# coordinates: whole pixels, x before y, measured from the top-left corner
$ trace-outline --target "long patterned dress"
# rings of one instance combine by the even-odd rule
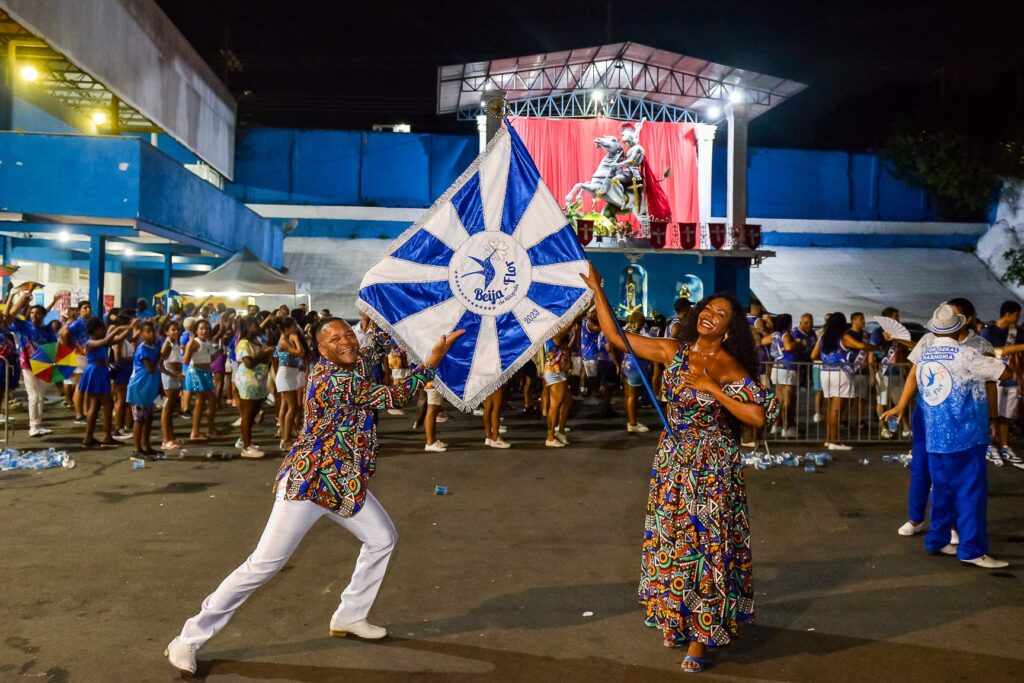
[[[725,419],[725,410],[712,396],[685,388],[682,381],[688,367],[689,346],[684,343],[663,375],[668,405],[668,418],[679,442],[676,446],[663,432],[652,468],[642,555],[642,572],[638,592],[639,600],[647,609],[647,626],[660,628],[666,641],[673,644],[694,640],[714,647],[727,645],[738,630],[739,621],[753,621],[754,607],[746,491],[737,440]],[[765,406],[766,419],[773,421],[780,410],[773,394],[748,377],[722,386],[725,393],[733,398]]]

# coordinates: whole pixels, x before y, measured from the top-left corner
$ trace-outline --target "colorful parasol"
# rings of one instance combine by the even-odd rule
[[[9,277],[19,270],[19,266],[15,265],[0,265],[0,277]]]
[[[38,289],[41,289],[45,286],[41,283],[33,281],[27,281],[22,283],[15,286],[13,290],[20,292],[33,292]]]
[[[55,384],[66,381],[70,378],[77,366],[76,356],[72,348],[57,342],[52,342],[38,347],[30,357],[30,364],[32,375],[44,381]]]
[[[154,295],[154,298],[169,299],[176,299],[181,298],[181,294],[177,290],[171,289],[167,289],[159,292]]]

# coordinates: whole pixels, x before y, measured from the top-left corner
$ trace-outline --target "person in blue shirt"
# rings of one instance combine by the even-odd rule
[[[1002,466],[1004,461],[1019,467],[1024,466],[1024,460],[1013,451],[1008,444],[1010,424],[1016,421],[1020,415],[1019,402],[1019,387],[1018,376],[1022,371],[1021,357],[1015,353],[1004,355],[1012,371],[1010,376],[999,383],[997,390],[997,414],[993,447],[987,451],[987,457],[995,466]],[[1021,313],[1021,306],[1017,301],[1004,301],[1000,308],[1000,318],[996,322],[985,327],[980,335],[998,350],[1024,344],[1024,335],[1019,325]]]
[[[71,383],[74,387],[72,402],[75,413],[75,424],[80,425],[87,424],[83,405],[84,393],[79,386],[81,376],[87,365],[85,353],[85,346],[88,339],[86,328],[88,322],[92,317],[92,306],[88,300],[81,300],[78,304],[76,317],[65,325],[58,334],[60,341],[75,350],[77,366],[71,377]]]
[[[869,338],[870,343],[876,347],[876,370],[873,378],[876,384],[876,415],[880,415],[897,403],[902,393],[905,381],[900,367],[905,363],[908,350],[914,346],[913,342],[907,342],[894,339],[879,326],[871,332]],[[894,307],[886,307],[880,316],[900,322],[900,312]],[[881,437],[887,439],[894,438],[898,433],[890,430],[883,424],[880,430]],[[902,427],[904,439],[911,435],[909,423],[904,423]]]
[[[139,298],[137,301],[135,313],[135,317],[139,319],[146,319],[154,316],[154,312],[149,308],[147,300],[143,298]]]
[[[988,556],[987,517],[987,481],[985,453],[989,439],[987,425],[980,417],[987,413],[985,382],[1007,379],[1013,372],[998,359],[983,354],[977,349],[960,343],[960,332],[967,318],[945,303],[936,309],[926,327],[933,334],[922,339],[908,357],[914,366],[898,405],[882,415],[883,420],[904,415],[914,394],[920,393],[919,408],[922,412],[929,469],[933,485],[930,527],[924,541],[927,552],[957,556],[962,562],[989,569],[1007,567],[1008,563]],[[958,528],[960,544],[956,546],[951,543],[954,523]]]
[[[31,298],[31,293],[25,292],[7,311],[9,330],[15,334],[20,355],[22,375],[28,397],[29,425],[29,437],[39,437],[53,432],[42,424],[44,397],[48,383],[34,375],[31,370],[30,359],[39,347],[49,343],[57,343],[57,333],[43,321],[49,309],[40,305],[33,305],[28,310],[28,319],[19,318],[19,314],[27,307]]]
[[[158,454],[151,447],[150,438],[155,400],[160,391],[160,360],[161,352],[157,344],[155,328],[152,321],[142,321],[140,328],[140,343],[135,350],[133,358],[133,371],[128,383],[126,399],[131,408],[134,421],[133,432],[133,441],[136,455],[149,456]]]

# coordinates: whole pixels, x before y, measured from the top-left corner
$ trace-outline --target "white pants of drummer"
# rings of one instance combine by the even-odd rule
[[[347,625],[367,618],[382,582],[391,553],[397,540],[395,527],[384,509],[372,494],[368,491],[362,509],[352,517],[345,517],[309,501],[283,500],[284,486],[280,486],[277,498],[262,536],[252,555],[223,581],[218,588],[203,601],[200,613],[186,621],[180,636],[181,641],[200,647],[227,625],[234,613],[255,590],[271,580],[285,565],[305,535],[318,519],[326,517],[349,531],[363,543],[349,585],[342,591],[340,604],[331,619],[331,626]]]

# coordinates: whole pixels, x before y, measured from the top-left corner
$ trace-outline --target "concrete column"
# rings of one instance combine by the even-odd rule
[[[5,235],[2,239],[2,265],[12,265],[12,256],[13,238]],[[2,291],[0,295],[4,294],[11,283],[11,278],[6,276],[2,278]]]
[[[93,307],[94,315],[102,316],[104,312],[103,306],[106,251],[106,239],[102,236],[92,235],[90,239],[89,268],[89,299]]]
[[[501,118],[488,115],[486,117],[486,138],[485,142],[489,142],[494,136],[502,125]],[[496,89],[494,90],[484,90],[482,97],[482,104],[486,105],[486,103],[490,98],[495,97],[505,98],[508,92],[504,90]]]
[[[172,254],[168,253],[164,255],[163,274],[163,284],[162,289],[170,289],[171,285],[173,265],[173,258]]]
[[[695,123],[695,132],[697,147],[698,197],[700,240],[698,248],[710,248],[707,232],[707,225],[711,216],[713,149],[713,142],[718,126],[711,124]]]
[[[733,228],[739,228],[747,222],[747,140],[748,110],[745,102],[727,104],[726,111],[728,126],[727,214],[727,223],[731,231],[725,248],[732,248],[731,234]]]
[[[15,75],[12,70],[13,62],[7,55],[0,51],[0,130],[11,130],[13,126],[13,99],[14,81]]]
[[[482,114],[477,116],[476,120],[479,139],[479,150],[482,154],[486,146],[488,140],[487,131],[487,116]]]

